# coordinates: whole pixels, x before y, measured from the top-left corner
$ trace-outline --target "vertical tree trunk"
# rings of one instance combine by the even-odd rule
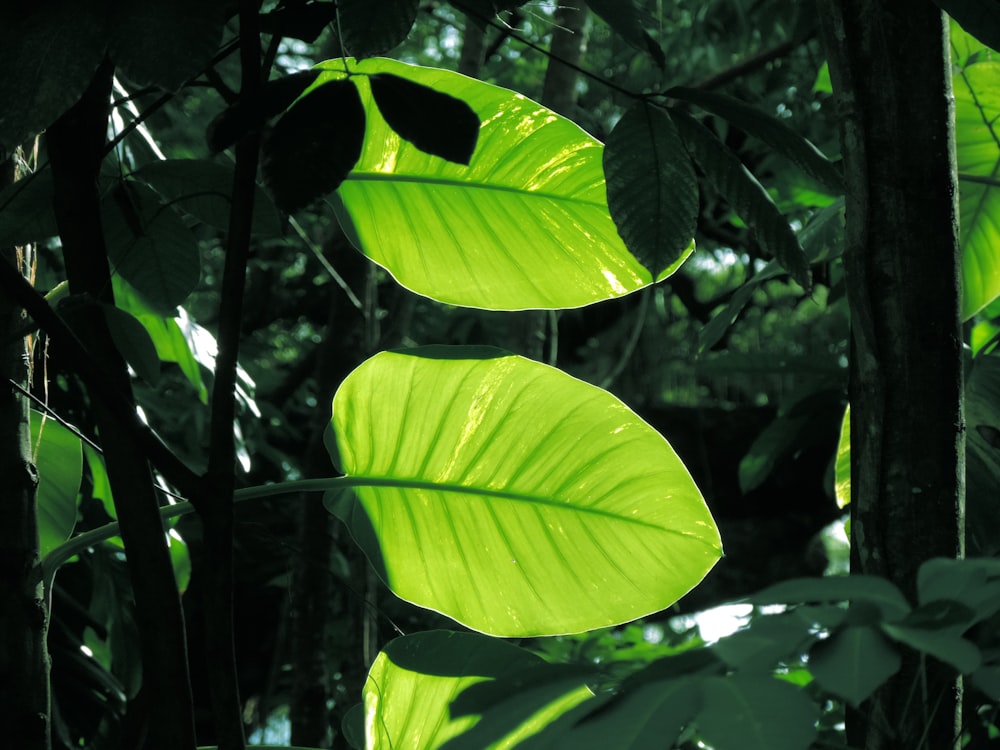
[[[4,294],[0,298],[0,473],[5,487],[0,496],[0,620],[0,734],[25,750],[47,750],[50,745],[49,657],[46,646],[47,618],[39,565],[39,545],[35,499],[37,474],[31,458],[27,403],[11,385],[10,380],[28,387],[28,354],[24,338],[17,335],[25,321],[22,309]],[[10,159],[0,165],[0,189],[14,181],[14,160]],[[0,247],[0,262],[20,267],[19,258],[13,247]]]
[[[567,117],[573,117],[576,104],[576,87],[578,79],[578,71],[572,66],[579,66],[585,47],[585,28],[587,17],[587,8],[581,4],[559,4],[555,12],[550,51],[552,55],[549,60],[543,85],[542,104]]]
[[[839,102],[847,186],[847,244],[845,258],[851,316],[852,572],[884,576],[914,597],[917,568],[930,557],[961,557],[964,545],[964,424],[957,205],[953,112],[946,18],[929,0],[820,0],[832,80]],[[848,720],[848,744],[867,750],[943,750],[954,747],[960,726],[961,685],[950,668],[907,651],[900,671]]]

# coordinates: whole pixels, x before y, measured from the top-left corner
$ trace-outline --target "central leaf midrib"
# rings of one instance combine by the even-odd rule
[[[353,171],[346,177],[346,182],[352,181],[365,182],[398,182],[424,184],[457,188],[462,189],[476,189],[510,193],[537,198],[543,198],[554,201],[567,202],[607,210],[606,204],[599,201],[585,200],[575,196],[538,190],[529,190],[522,187],[512,186],[495,183],[474,182],[451,178],[433,178],[417,174],[408,174],[388,173],[373,171]]]

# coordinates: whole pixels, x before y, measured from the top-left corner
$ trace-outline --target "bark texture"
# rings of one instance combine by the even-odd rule
[[[48,680],[50,663],[46,645],[48,614],[44,599],[39,562],[39,545],[35,499],[38,476],[31,459],[28,405],[24,398],[10,385],[10,380],[28,387],[28,353],[25,339],[17,334],[25,322],[23,311],[8,295],[0,295],[0,473],[4,487],[0,497],[0,600],[0,724],[4,736],[25,750],[47,750],[50,744],[50,694]],[[14,180],[14,162],[10,160],[0,165],[0,189]],[[0,263],[20,266],[18,254],[12,246],[0,249]]]
[[[821,0],[820,8],[833,83],[838,100],[847,191],[847,243],[845,257],[852,325],[850,398],[852,406],[852,571],[886,577],[914,597],[918,566],[930,557],[961,557],[964,537],[964,427],[956,173],[954,155],[954,118],[946,19],[933,3],[908,0]],[[950,668],[907,651],[901,670],[848,719],[848,744],[866,750],[939,750],[956,747],[961,715],[961,685]]]

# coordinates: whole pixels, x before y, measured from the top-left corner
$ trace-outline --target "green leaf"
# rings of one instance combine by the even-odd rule
[[[434,750],[476,724],[478,716],[449,717],[449,706],[466,688],[486,680],[497,679],[543,662],[538,656],[505,642],[475,634],[444,631],[428,631],[395,639],[385,646],[370,669],[363,693],[367,747],[390,747],[396,750]]]
[[[365,111],[352,80],[333,80],[312,89],[295,103],[277,122],[264,141],[262,151],[262,174],[279,207],[290,213],[300,209],[337,188],[358,160],[365,134]]]
[[[365,710],[363,704],[359,703],[353,706],[345,713],[341,723],[341,732],[349,746],[357,750],[365,750]]]
[[[0,70],[5,71],[0,78],[0,151],[9,154],[27,138],[45,129],[81,98],[106,53],[106,4],[101,0],[51,0],[43,3],[6,3],[0,10]]]
[[[147,183],[173,207],[189,214],[206,224],[222,231],[228,231],[234,171],[233,166],[192,159],[173,159],[151,162],[132,173],[132,177]],[[264,236],[279,236],[283,233],[284,223],[273,203],[262,188],[255,191],[253,215],[251,230],[255,233]]]
[[[262,32],[279,36],[296,38],[311,44],[315,42],[328,25],[336,23],[337,7],[336,2],[316,2],[306,5],[284,5],[260,16],[260,27]]]
[[[286,110],[318,76],[317,71],[302,71],[266,82],[258,93],[250,97],[241,99],[217,115],[208,126],[206,138],[210,151],[216,153],[234,144],[251,131],[261,129],[266,122]]]
[[[643,101],[632,107],[618,122],[608,138],[603,157],[609,209],[621,236],[632,253],[659,277],[671,275],[694,250],[693,237],[699,211],[698,184],[692,163],[674,124],[666,112]]]
[[[368,77],[372,94],[379,111],[386,122],[397,134],[424,152],[461,164],[468,165],[474,152],[479,132],[480,122],[478,116],[466,103],[447,94],[390,73],[379,73]]]
[[[30,411],[30,429],[32,456],[38,472],[39,480],[36,497],[40,550],[42,557],[71,537],[76,522],[77,514],[77,500],[82,474],[82,454],[80,438],[54,419],[45,417],[37,412]]]
[[[203,70],[216,52],[221,40],[227,3],[222,0],[172,0],[166,3],[159,0],[131,0],[114,4],[109,23],[109,53],[116,66],[132,81],[143,85],[154,84],[174,92]]]
[[[797,652],[803,642],[811,638],[809,634],[810,624],[792,612],[753,619],[750,626],[721,639],[710,647],[727,664],[734,669],[753,670],[763,670],[772,669],[776,663],[792,654]]]
[[[363,58],[385,53],[402,43],[408,35],[416,19],[419,7],[419,0],[380,0],[376,2],[369,0],[337,0],[337,12],[340,31],[347,53],[357,58]]]
[[[701,698],[696,681],[681,679],[672,681],[645,683],[623,693],[589,717],[585,718],[569,731],[553,746],[553,750],[637,750],[672,747],[682,730],[701,707]]]
[[[1000,503],[996,502],[1000,494],[1000,446],[995,438],[1000,427],[1000,356],[993,354],[977,356],[967,371],[965,405],[967,429],[966,434],[966,542],[968,555],[995,555],[1000,553]]]
[[[975,613],[975,621],[987,619],[1000,610],[1000,559],[969,559],[957,560],[942,558],[934,558],[923,563],[918,571],[917,588],[919,601],[923,604],[935,602],[959,602]]]
[[[177,305],[184,301],[197,284],[200,276],[200,255],[197,242],[178,214],[160,202],[150,188],[139,183],[127,181],[116,186],[102,202],[102,219],[112,270],[123,277],[159,312],[172,314]]]
[[[946,631],[906,626],[892,623],[881,623],[882,630],[892,638],[913,648],[935,657],[955,667],[959,672],[967,674],[975,671],[982,662],[982,656],[977,646],[972,642]]]
[[[711,91],[681,87],[667,90],[667,96],[696,104],[705,110],[722,118],[771,147],[776,152],[786,157],[805,173],[836,194],[844,193],[844,181],[841,169],[831,161],[813,144],[782,121],[738,99]]]
[[[632,620],[670,605],[700,581],[721,555],[719,533],[690,475],[665,440],[612,395],[549,367],[490,348],[431,347],[412,351],[379,353],[355,370],[340,387],[334,399],[333,419],[341,468],[349,476],[371,478],[371,486],[356,488],[357,501],[330,509],[342,516],[391,590],[404,599],[441,612],[473,628],[496,635],[519,636],[576,632]]]
[[[848,506],[851,501],[851,467],[850,444],[850,409],[849,404],[845,411],[841,426],[835,462],[835,496],[838,506],[842,509]]]
[[[816,736],[817,707],[800,689],[789,683],[766,677],[737,674],[725,677],[708,677],[702,681],[703,707],[696,719],[702,739],[716,750],[806,750]]]
[[[726,198],[743,221],[754,230],[761,247],[781,264],[795,281],[807,290],[812,287],[808,260],[795,234],[766,191],[735,154],[712,133],[684,112],[673,110],[674,120],[689,151],[718,192]]]
[[[983,666],[974,672],[971,677],[972,684],[994,701],[1000,701],[1000,667],[994,666]]]
[[[934,0],[935,4],[956,20],[965,29],[987,45],[995,49],[1000,48],[1000,6],[993,0]]]
[[[53,190],[51,170],[44,170],[29,175],[0,191],[0,244],[6,246],[27,244],[59,235],[53,208]]]
[[[766,588],[748,599],[752,603],[760,605],[783,603],[790,604],[801,602],[861,601],[876,604],[886,618],[898,618],[904,616],[912,609],[900,590],[888,580],[876,576],[852,575],[817,578],[798,578],[785,581]]]
[[[513,92],[443,70],[420,68],[380,58],[347,64],[357,74],[392,73],[429,87],[446,91],[469,104],[483,123],[471,165],[464,167],[422,152],[395,134],[378,112],[363,74],[356,77],[368,115],[368,128],[362,158],[339,189],[338,217],[355,246],[411,290],[449,304],[492,309],[560,308],[576,307],[630,293],[652,283],[652,275],[626,250],[608,210],[602,163],[602,146],[570,121]],[[343,78],[343,61],[323,63],[320,81]]]
[[[809,668],[817,682],[826,690],[846,700],[856,707],[869,696],[880,685],[900,669],[901,657],[898,651],[874,626],[849,626],[833,634],[828,638],[815,644],[809,653]]]
[[[139,377],[152,385],[158,384],[160,373],[160,361],[155,347],[151,338],[143,324],[127,312],[114,306],[101,304],[101,308],[115,346]]]
[[[1000,62],[981,62],[959,70],[954,77],[953,85],[956,109],[956,142],[960,190],[960,205],[963,290],[962,317],[967,320],[1000,294],[1000,256],[994,251],[1000,244],[1000,188],[988,182],[1000,179],[1000,135],[996,124],[1000,114]]]
[[[593,12],[603,20],[628,43],[637,49],[650,55],[661,70],[666,67],[666,58],[660,46],[643,27],[639,9],[632,0],[587,0],[587,4]]]

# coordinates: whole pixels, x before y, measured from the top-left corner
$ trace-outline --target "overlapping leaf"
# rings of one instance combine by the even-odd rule
[[[623,244],[608,210],[602,162],[602,146],[571,122],[513,92],[443,70],[418,68],[381,58],[347,63],[361,91],[369,121],[362,156],[339,190],[339,218],[355,245],[408,288],[447,303],[494,309],[558,308],[579,306],[627,294],[652,282],[654,273],[642,266]],[[475,151],[468,168],[422,152],[392,130],[377,111],[365,76],[387,72],[448,93],[469,104],[483,122]],[[320,81],[342,79],[344,62],[323,63]]]
[[[715,563],[721,552],[717,528],[687,470],[665,440],[610,394],[541,364],[491,349],[441,347],[378,354],[353,372],[336,393],[333,421],[341,470],[368,485],[327,504],[345,521],[391,589],[402,598],[441,612],[477,630],[498,635],[531,635],[575,632],[626,621],[667,607],[694,586]]]
[[[53,418],[45,418],[39,413],[31,411],[30,418],[32,456],[38,472],[39,480],[36,500],[37,504],[40,552],[43,556],[68,539],[73,532],[77,515],[77,499],[82,473],[82,451],[80,438]]]

